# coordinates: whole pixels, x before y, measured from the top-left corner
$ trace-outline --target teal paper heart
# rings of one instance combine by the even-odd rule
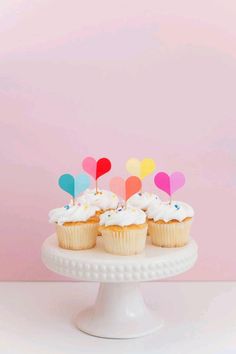
[[[90,184],[90,180],[88,176],[85,174],[81,173],[75,177],[69,174],[65,174],[59,177],[58,183],[61,189],[70,194],[73,198],[77,197],[80,193],[84,191],[88,188]]]

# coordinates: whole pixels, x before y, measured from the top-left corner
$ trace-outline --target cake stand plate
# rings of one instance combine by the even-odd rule
[[[44,263],[50,270],[68,277],[83,281],[101,282],[97,298],[93,306],[81,312],[78,316],[76,322],[77,327],[82,331],[95,336],[107,338],[132,338],[142,336],[153,332],[161,327],[163,322],[156,312],[150,309],[145,303],[139,287],[140,282],[156,280],[165,278],[186,272],[193,266],[197,258],[197,244],[191,239],[186,246],[179,248],[161,248],[151,245],[149,238],[145,250],[142,254],[133,256],[122,256],[112,255],[104,251],[102,241],[102,237],[98,237],[96,247],[90,250],[76,251],[65,250],[58,247],[57,238],[55,234],[45,240],[42,249],[42,259]]]

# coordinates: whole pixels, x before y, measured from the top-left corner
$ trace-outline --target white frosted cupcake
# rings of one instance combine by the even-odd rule
[[[156,201],[160,201],[160,199],[156,194],[145,192],[139,192],[141,193],[137,193],[130,197],[127,201],[127,205],[133,207],[141,209],[144,211],[146,211],[152,202]]]
[[[98,222],[96,212],[98,209],[97,207],[86,204],[81,204],[77,205],[67,205],[64,207],[51,210],[49,214],[49,223],[55,223],[59,246],[63,248],[73,250],[77,250],[88,249],[94,247],[96,243],[96,238],[98,230]]]
[[[108,211],[100,216],[100,230],[102,234],[104,245],[105,250],[110,253],[118,255],[134,255],[140,253],[144,250],[146,241],[147,231],[146,214],[141,210],[136,208],[130,207],[124,208],[119,208],[115,210]]]
[[[87,203],[90,205],[96,206],[98,209],[96,212],[98,223],[100,219],[100,215],[106,211],[110,210],[115,209],[118,207],[119,201],[118,197],[113,192],[106,190],[102,190],[98,189],[97,193],[95,189],[87,189],[82,196],[79,197],[78,200],[79,203]],[[100,236],[101,234],[98,230],[98,235]]]
[[[115,209],[118,207],[119,201],[118,197],[113,192],[106,190],[102,190],[98,189],[97,193],[95,189],[87,189],[84,193],[83,195],[78,198],[78,202],[83,204],[84,203],[88,203],[89,205],[96,206],[98,209],[97,215],[103,212],[108,210]]]
[[[171,204],[167,202],[155,203],[155,202],[150,205],[147,211],[148,221],[148,227],[149,233],[151,237],[152,243],[157,246],[166,247],[179,247],[183,246],[187,243],[189,239],[189,235],[192,222],[192,217],[194,216],[194,212],[191,206],[183,202],[176,201],[172,201]]]

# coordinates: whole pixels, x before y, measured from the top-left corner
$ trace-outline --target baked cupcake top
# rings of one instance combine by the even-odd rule
[[[128,207],[122,207],[118,208],[115,210],[108,211],[104,213],[100,216],[100,225],[107,226],[117,225],[120,226],[137,225],[144,224],[146,221],[146,214],[140,209],[135,208],[127,206]]]
[[[91,205],[95,206],[101,210],[114,209],[116,209],[118,205],[119,201],[118,197],[113,192],[106,190],[99,190],[98,189],[97,194],[95,189],[87,189],[82,196],[78,198],[78,202],[83,203],[87,203]]]
[[[178,201],[172,201],[171,204],[168,202],[155,202],[151,203],[147,211],[147,216],[149,219],[153,219],[155,221],[162,220],[165,222],[171,221],[172,220],[176,220],[180,222],[184,220],[185,218],[189,217],[193,217],[194,213],[194,212],[191,206],[186,203]]]
[[[86,204],[71,205],[67,205],[63,207],[54,209],[49,212],[49,222],[52,223],[58,223],[56,224],[62,225],[66,222],[82,222],[87,221],[87,220],[95,215],[97,210],[100,210],[96,207],[85,203]]]
[[[155,194],[146,192],[140,193],[137,193],[130,197],[127,201],[127,205],[144,210],[147,210],[150,204],[155,200],[160,201],[160,198]]]

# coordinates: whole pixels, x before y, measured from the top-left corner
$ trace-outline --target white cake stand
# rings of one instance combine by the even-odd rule
[[[54,234],[45,241],[42,247],[42,259],[45,265],[51,270],[55,272],[82,281],[101,282],[97,298],[95,304],[90,308],[84,310],[77,317],[76,324],[79,329],[91,335],[108,338],[132,338],[142,336],[153,332],[162,326],[163,322],[156,313],[146,306],[143,297],[139,288],[139,282],[156,280],[165,278],[185,272],[193,266],[197,258],[197,244],[192,240],[185,246],[181,248],[173,248],[169,249],[152,246],[149,239],[144,254],[132,256],[118,256],[109,254],[104,251],[102,243],[102,237],[97,237],[97,246],[93,249],[81,251],[75,251],[65,250],[58,247],[56,235]]]

